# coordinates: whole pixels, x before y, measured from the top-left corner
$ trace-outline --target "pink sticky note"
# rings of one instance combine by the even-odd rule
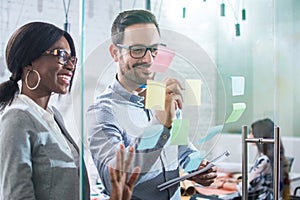
[[[154,72],[160,72],[165,73],[167,70],[172,61],[175,54],[176,53],[172,50],[162,46],[158,48],[158,53],[155,57],[154,61],[150,67],[149,70],[153,71]]]

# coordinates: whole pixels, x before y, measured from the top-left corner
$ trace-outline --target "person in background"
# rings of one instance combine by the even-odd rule
[[[117,64],[117,73],[112,83],[106,89],[103,93],[98,96],[95,103],[89,107],[87,112],[88,130],[88,140],[93,159],[98,171],[103,184],[108,192],[112,194],[110,181],[106,175],[108,171],[108,167],[115,162],[114,155],[115,148],[121,143],[127,148],[131,145],[135,147],[136,151],[136,155],[134,163],[141,168],[141,174],[133,192],[132,199],[157,200],[176,199],[180,199],[180,188],[178,184],[161,191],[156,187],[160,184],[179,176],[179,168],[184,166],[188,163],[190,154],[197,151],[189,141],[188,145],[171,145],[167,143],[169,141],[172,124],[178,109],[182,109],[182,87],[178,80],[171,78],[165,79],[166,88],[165,109],[161,111],[153,110],[145,108],[145,101],[147,101],[145,84],[146,86],[148,80],[153,80],[156,74],[149,69],[153,61],[161,44],[159,27],[154,15],[150,12],[145,10],[129,10],[119,14],[114,21],[111,30],[111,35],[112,43],[109,48],[110,53],[113,59]],[[152,147],[138,149],[141,142],[141,134],[148,128],[158,127],[161,127],[157,143]],[[211,185],[216,177],[216,166],[209,170],[192,178],[196,182],[205,186]],[[200,164],[199,169],[206,165],[208,161],[204,161]]]
[[[248,177],[248,190],[249,198],[252,196],[259,199],[273,199],[273,174],[274,152],[274,144],[264,143],[255,143],[258,150],[258,154],[253,166],[250,170]],[[284,149],[281,139],[280,141],[280,197],[285,200],[291,199],[290,198],[289,167],[288,161],[284,153]],[[274,123],[271,119],[267,118],[265,119],[259,120],[252,123],[250,131],[250,138],[274,138]],[[241,193],[241,181],[237,184],[231,181],[223,180],[219,180],[213,184],[220,188],[231,190],[237,190]]]
[[[79,149],[64,125],[63,118],[57,109],[48,105],[52,94],[66,94],[71,88],[77,61],[75,47],[72,37],[66,32],[51,24],[43,22],[31,22],[22,26],[14,32],[8,42],[6,49],[6,62],[11,75],[9,80],[0,84],[0,109],[1,113],[0,124],[0,200],[7,200],[30,199],[46,200],[50,199],[79,200],[80,182]],[[121,146],[117,153],[117,168],[111,168],[110,173],[114,194],[110,200],[130,199],[134,182],[138,177],[139,169],[135,169],[136,174],[132,174],[127,181],[127,173],[123,173],[127,166],[122,163],[131,163],[133,149],[130,150],[128,158],[124,158],[124,150]],[[83,200],[90,200],[89,184],[87,173],[84,168],[83,185]],[[21,79],[21,91],[18,83]]]

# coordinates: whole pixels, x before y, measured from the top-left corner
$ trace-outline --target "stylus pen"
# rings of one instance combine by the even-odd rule
[[[167,188],[172,186],[180,182],[181,181],[185,180],[194,176],[202,173],[208,170],[214,166],[215,166],[215,164],[221,161],[230,156],[230,152],[227,150],[219,156],[214,159],[206,166],[202,169],[196,171],[192,173],[188,174],[184,176],[178,177],[170,180],[157,186],[157,188],[161,191],[167,189]]]

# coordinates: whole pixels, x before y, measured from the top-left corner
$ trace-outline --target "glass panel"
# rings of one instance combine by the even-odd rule
[[[231,150],[231,156],[219,168],[241,172],[242,145],[241,136],[241,126],[247,125],[249,131],[251,123],[259,119],[270,118],[279,126],[285,153],[289,160],[293,160],[290,174],[292,190],[299,185],[300,170],[300,158],[296,147],[300,145],[299,103],[300,95],[297,80],[300,70],[298,66],[300,62],[298,54],[300,47],[299,38],[300,24],[299,1],[291,0],[281,1],[277,0],[225,1],[159,0],[145,1],[123,0],[100,0],[60,1],[56,0],[48,1],[38,0],[30,3],[20,0],[0,1],[0,82],[6,81],[11,74],[6,70],[5,57],[5,49],[6,43],[14,30],[29,21],[47,21],[64,29],[66,21],[70,33],[74,39],[79,59],[71,95],[66,95],[59,98],[56,94],[51,97],[51,103],[57,107],[63,115],[67,128],[82,150],[87,167],[93,195],[99,195],[102,186],[99,182],[98,173],[90,154],[86,135],[87,131],[85,113],[94,100],[112,80],[117,70],[116,66],[109,52],[111,23],[120,11],[149,7],[156,16],[161,28],[162,42],[175,51],[174,58],[166,73],[158,73],[155,80],[162,80],[167,76],[177,77],[185,87],[186,80],[195,79],[202,81],[201,92],[201,105],[186,107],[182,112],[182,117],[190,120],[190,133],[189,138],[199,151],[203,151],[207,159],[211,159],[226,149]],[[253,163],[257,155],[257,150],[255,146],[249,144],[249,164]],[[216,129],[220,128],[222,133],[206,137]],[[235,117],[230,115],[235,107]]]
[[[280,128],[284,149],[285,147],[285,154],[290,162],[290,170],[291,190],[293,193],[295,189],[300,183],[299,179],[300,171],[299,165],[300,163],[300,157],[296,147],[300,145],[299,134],[299,123],[298,123],[300,115],[297,111],[299,108],[299,103],[300,91],[297,86],[297,82],[299,73],[299,58],[298,54],[299,50],[299,34],[300,28],[299,24],[300,16],[296,9],[300,7],[300,2],[296,1],[283,1],[276,0],[275,3],[276,7],[275,18],[275,30],[276,46],[275,50],[276,76],[277,89],[276,96],[276,114]]]

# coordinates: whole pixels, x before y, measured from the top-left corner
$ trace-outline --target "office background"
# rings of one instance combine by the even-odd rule
[[[112,79],[115,67],[106,49],[110,41],[110,29],[112,21],[120,11],[131,9],[149,9],[156,15],[162,31],[162,40],[177,51],[177,55],[172,65],[171,72],[181,78],[198,78],[204,81],[203,88],[202,104],[192,116],[198,120],[191,127],[197,132],[205,134],[210,128],[221,124],[224,125],[221,133],[212,140],[212,145],[208,142],[206,146],[198,146],[210,152],[210,157],[227,147],[235,153],[228,161],[239,163],[241,159],[241,127],[245,125],[249,126],[255,120],[267,117],[271,118],[280,128],[280,132],[287,151],[287,155],[295,158],[292,171],[300,174],[300,157],[296,150],[300,143],[300,92],[298,80],[300,73],[300,15],[298,11],[300,7],[300,1],[295,0],[149,0],[55,0],[0,0],[0,81],[6,80],[10,75],[5,69],[5,49],[6,43],[13,31],[18,27],[30,21],[46,21],[63,28],[66,21],[69,26],[69,31],[74,38],[80,59],[73,93],[61,99],[58,104],[54,97],[53,103],[60,107],[62,111],[74,137],[79,141],[81,137],[81,106],[86,110],[88,105],[92,102],[95,95]],[[233,103],[245,103],[246,108],[243,114],[235,123],[224,123],[232,111]],[[245,83],[243,95],[232,95],[232,77],[244,77]],[[85,67],[83,80],[80,75],[82,63]],[[82,102],[80,88],[82,84],[85,97]],[[83,4],[85,9],[82,16],[82,8]],[[198,135],[192,135],[193,140]]]

